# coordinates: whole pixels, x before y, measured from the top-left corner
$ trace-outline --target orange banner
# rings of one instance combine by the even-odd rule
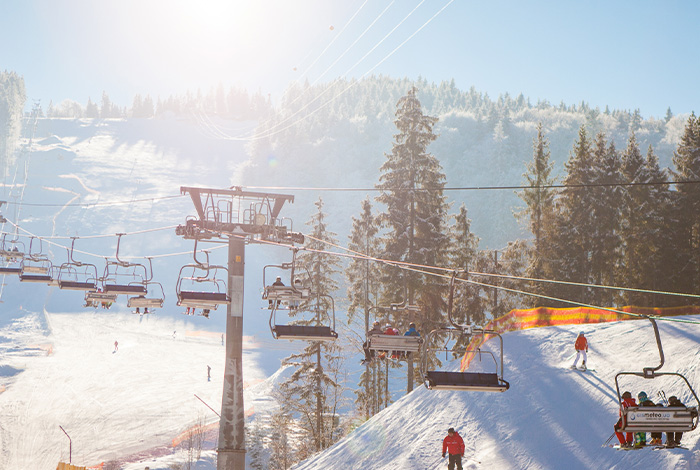
[[[497,331],[500,335],[506,332],[546,326],[555,326],[581,324],[589,324],[628,320],[639,320],[639,317],[627,315],[602,309],[585,307],[559,308],[538,307],[531,309],[515,309],[504,315],[487,323],[483,329]],[[700,313],[700,306],[690,306],[659,308],[650,308],[630,306],[626,306],[616,310],[623,312],[641,315],[666,316],[694,315]],[[486,335],[473,337],[461,362],[460,372],[466,370],[477,351],[479,347],[493,335]]]

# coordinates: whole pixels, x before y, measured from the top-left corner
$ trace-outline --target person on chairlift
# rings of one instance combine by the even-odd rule
[[[283,286],[286,285],[282,282],[281,277],[282,276],[277,276],[275,281],[273,282],[272,286]],[[273,301],[271,300],[269,300],[269,308],[272,309],[273,307]],[[276,304],[278,308],[281,302],[279,299]]]
[[[368,343],[366,340],[363,344],[363,349],[365,354],[365,358],[362,362],[363,365],[369,363],[374,357],[374,351],[368,348]],[[383,330],[381,328],[379,321],[375,321],[371,329],[367,333],[367,338],[374,335],[383,334]]]
[[[666,432],[667,440],[666,445],[669,447],[673,447],[680,446],[683,432],[676,432],[674,433],[670,432]],[[670,396],[668,402],[668,407],[682,407],[684,406],[676,396]]]

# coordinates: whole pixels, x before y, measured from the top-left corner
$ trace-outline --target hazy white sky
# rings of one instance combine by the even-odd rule
[[[40,99],[43,105],[69,98],[84,104],[89,97],[98,102],[104,90],[119,105],[131,105],[135,93],[157,97],[201,88],[203,93],[219,83],[272,94],[274,100],[293,80],[326,81],[339,77],[358,78],[371,74],[415,78],[421,76],[435,82],[454,79],[459,88],[468,89],[471,85],[495,98],[501,93],[524,94],[534,103],[539,99],[570,104],[584,100],[593,106],[641,110],[644,115],[662,116],[669,105],[675,114],[700,110],[700,92],[696,82],[700,72],[695,31],[700,21],[700,3],[690,0],[669,2],[629,0],[571,2],[558,0],[477,2],[464,0],[196,0],[25,0],[0,3],[0,69],[16,71],[25,78],[29,101]]]

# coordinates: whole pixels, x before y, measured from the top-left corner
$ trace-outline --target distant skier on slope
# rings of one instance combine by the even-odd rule
[[[574,362],[571,368],[576,370],[579,357],[583,355],[582,370],[586,370],[586,366],[588,347],[588,342],[585,336],[583,331],[581,331],[578,336],[575,342],[576,357]]]
[[[118,341],[115,340],[114,345],[114,349],[113,353],[116,353],[118,350]]]
[[[448,435],[443,440],[442,455],[443,459],[446,455],[446,451],[449,452],[448,470],[454,470],[456,465],[457,470],[463,470],[461,459],[464,455],[465,449],[465,445],[462,438],[454,428],[448,428]]]

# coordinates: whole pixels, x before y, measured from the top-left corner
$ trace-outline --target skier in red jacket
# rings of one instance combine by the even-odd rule
[[[615,434],[619,441],[621,447],[631,447],[633,444],[633,435],[631,432],[627,432],[625,436],[617,430],[622,427],[623,421],[622,410],[620,410],[620,417],[618,421],[614,426]],[[621,396],[622,400],[621,404],[623,408],[634,407],[638,406],[636,402],[629,391],[625,391]]]
[[[586,370],[586,364],[588,348],[588,343],[583,331],[581,331],[578,336],[575,343],[576,357],[574,362],[571,368],[576,369],[579,358],[582,354],[583,357],[582,370]]]
[[[461,459],[464,456],[465,448],[464,442],[461,436],[456,432],[454,428],[449,428],[448,432],[448,436],[445,437],[443,441],[442,456],[444,458],[447,450],[449,453],[449,457],[448,470],[454,470],[456,465],[457,470],[463,470]]]

